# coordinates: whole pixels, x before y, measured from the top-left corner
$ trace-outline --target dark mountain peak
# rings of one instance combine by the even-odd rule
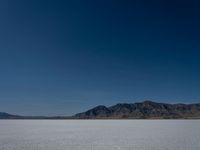
[[[73,117],[78,118],[84,119],[95,118],[104,118],[109,116],[110,115],[110,111],[106,106],[100,105],[96,107],[94,107],[94,108],[82,113],[77,114]]]
[[[112,108],[117,107],[115,108],[124,107],[128,107],[133,104],[123,103],[119,103],[115,105],[114,105],[108,108]]]
[[[115,105],[108,108],[113,112],[113,111],[117,112],[115,111],[127,110],[131,110],[133,106],[133,104],[123,103],[119,103]]]

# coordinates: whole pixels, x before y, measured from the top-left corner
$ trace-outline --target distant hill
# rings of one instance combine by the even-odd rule
[[[72,117],[69,117],[65,116],[67,117],[63,116],[54,116],[50,117],[44,116],[22,116],[9,114],[4,112],[0,112],[0,119],[69,119]]]
[[[124,103],[115,105],[110,107],[102,106],[98,106],[85,112],[74,115],[73,118],[80,119],[200,119],[200,103],[196,104],[174,104],[158,103],[150,101],[143,101],[145,102],[129,104]]]
[[[20,119],[21,117],[16,115],[12,115],[4,112],[0,112],[0,119]]]

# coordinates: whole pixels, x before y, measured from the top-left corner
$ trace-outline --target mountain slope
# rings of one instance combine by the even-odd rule
[[[158,103],[150,101],[145,101],[141,103],[127,104],[118,104],[110,107],[102,106],[98,106],[85,112],[74,115],[73,118],[80,119],[157,119],[175,119],[192,118],[190,119],[200,118],[200,103],[196,104],[172,104]]]
[[[0,112],[0,119],[19,119],[23,117],[21,117],[16,115],[12,115],[4,112]]]

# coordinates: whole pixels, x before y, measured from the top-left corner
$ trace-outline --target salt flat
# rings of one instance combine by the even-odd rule
[[[200,150],[200,120],[0,120],[0,150]]]

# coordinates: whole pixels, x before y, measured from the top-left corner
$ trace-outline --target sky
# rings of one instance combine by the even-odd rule
[[[70,115],[84,111],[97,105],[104,105],[109,106],[118,103],[132,103],[147,100],[152,100],[157,102],[176,103],[195,103],[200,102],[200,9],[200,2],[196,0],[150,0],[142,0],[138,1],[130,0],[103,0],[99,1],[87,0],[1,0],[0,3],[0,111],[22,115]]]

